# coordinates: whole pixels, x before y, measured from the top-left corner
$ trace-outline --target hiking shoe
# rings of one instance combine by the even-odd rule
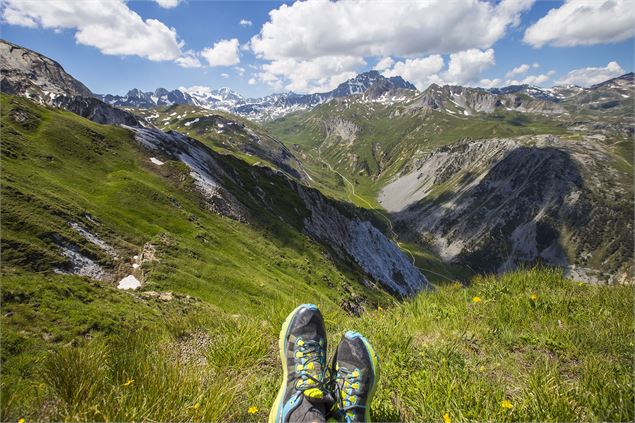
[[[283,370],[283,380],[269,416],[269,423],[280,423],[306,421],[325,421],[326,411],[333,401],[332,397],[328,392],[325,373],[327,371],[326,360],[327,337],[322,316],[317,306],[310,304],[305,304],[296,308],[287,318],[282,327],[279,338],[279,347]]]
[[[357,422],[370,422],[370,407],[380,374],[379,358],[369,341],[357,332],[347,331],[340,342],[333,358],[331,373],[335,376],[332,387],[335,401],[332,417],[340,421],[348,423]]]

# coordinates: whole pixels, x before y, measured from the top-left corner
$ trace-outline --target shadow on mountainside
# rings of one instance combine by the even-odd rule
[[[474,183],[474,175],[464,178],[457,189],[445,192],[433,200],[424,199],[393,215],[396,231],[401,234],[416,230],[418,242],[432,246],[447,261],[467,264],[478,272],[498,272],[510,270],[522,264],[543,263],[554,266],[565,266],[570,264],[589,265],[592,253],[600,253],[607,264],[604,271],[617,271],[632,259],[633,246],[629,235],[632,231],[632,207],[627,200],[610,202],[599,192],[590,189],[586,186],[578,164],[568,152],[556,148],[520,147],[509,152],[489,169],[480,181]]]

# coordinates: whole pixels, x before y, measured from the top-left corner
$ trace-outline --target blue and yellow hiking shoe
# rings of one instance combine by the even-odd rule
[[[310,304],[305,304],[296,308],[286,319],[281,330],[279,340],[279,347],[283,370],[283,379],[279,392],[269,416],[269,423],[279,423],[309,421],[325,421],[326,411],[333,402],[332,396],[328,393],[325,371],[327,371],[326,360],[327,337],[322,316],[317,306]]]
[[[378,356],[368,340],[357,332],[347,331],[340,342],[333,358],[331,373],[334,375],[333,388],[335,403],[333,410],[332,418],[348,423],[357,422],[370,422],[370,407],[380,375],[380,366]]]

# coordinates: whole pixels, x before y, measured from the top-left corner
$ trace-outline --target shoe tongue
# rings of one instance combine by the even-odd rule
[[[323,395],[321,399],[316,399],[303,394],[300,405],[289,415],[289,421],[308,422],[316,422],[320,423],[325,421],[327,406],[322,400],[327,396]],[[317,389],[316,387],[311,389]]]
[[[311,388],[304,391],[303,393],[306,398],[310,402],[314,404],[329,404],[335,401],[329,392],[326,392],[319,388]]]

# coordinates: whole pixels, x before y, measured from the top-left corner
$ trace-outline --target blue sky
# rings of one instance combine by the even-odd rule
[[[185,0],[133,1],[113,0],[101,3],[88,0],[80,11],[71,10],[83,3],[66,0],[2,0],[2,38],[37,51],[60,62],[68,72],[87,85],[93,92],[123,94],[132,87],[146,90],[198,86],[218,87],[227,86],[247,96],[259,96],[278,91],[312,92],[330,89],[354,74],[376,67],[388,76],[399,75],[414,82],[420,90],[432,82],[482,86],[501,86],[509,83],[528,82],[543,86],[566,83],[586,85],[633,70],[634,7],[627,0],[557,1],[508,0],[501,2],[448,1],[373,3],[346,2],[339,4],[322,0],[311,0],[305,4],[257,1],[207,1]],[[191,67],[180,67],[178,57],[189,56]],[[54,10],[48,2],[67,3],[70,7]],[[214,50],[215,44],[224,41],[224,48]]]

